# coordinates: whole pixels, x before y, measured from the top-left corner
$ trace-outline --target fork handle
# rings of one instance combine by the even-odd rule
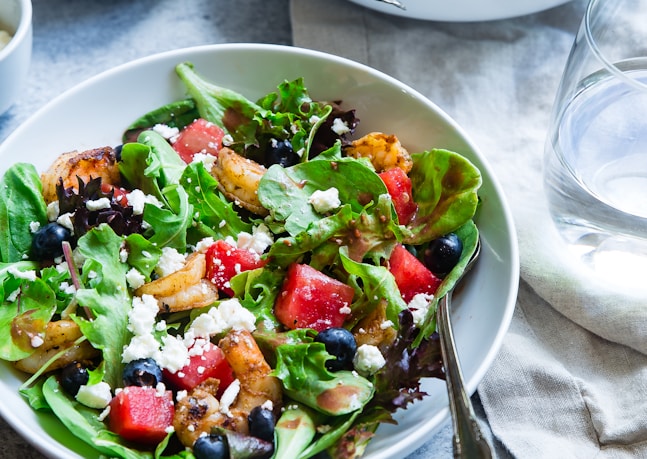
[[[437,318],[444,369],[454,432],[453,439],[453,453],[455,459],[490,459],[492,455],[491,450],[479,427],[470,399],[464,388],[463,378],[457,353],[451,324],[450,311],[451,292],[449,292],[438,302]]]

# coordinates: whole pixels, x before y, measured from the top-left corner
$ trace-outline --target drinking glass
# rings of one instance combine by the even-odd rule
[[[647,271],[647,0],[590,0],[567,61],[554,105],[545,148],[544,165],[544,184],[550,212],[562,238],[585,264],[597,273],[626,279],[638,272],[645,284]]]

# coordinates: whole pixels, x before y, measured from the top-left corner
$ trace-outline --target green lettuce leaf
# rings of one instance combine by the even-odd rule
[[[287,395],[311,408],[328,415],[337,416],[350,413],[361,409],[374,396],[374,387],[370,381],[354,372],[342,370],[332,373],[325,368],[325,362],[331,358],[323,343],[314,342],[310,343],[288,344],[279,346],[276,350],[277,360],[273,374],[281,380],[285,391]]]
[[[124,346],[128,344],[131,334],[127,329],[128,313],[131,308],[131,298],[128,292],[126,277],[128,266],[120,261],[119,254],[123,239],[116,235],[109,226],[103,224],[87,233],[78,242],[78,250],[85,260],[82,270],[86,287],[77,291],[77,299],[80,306],[88,308],[92,314],[92,318],[74,317],[83,333],[94,347],[102,351],[105,364],[105,380],[114,388],[122,386],[122,369],[121,356]]]
[[[408,226],[412,234],[405,239],[406,243],[415,245],[427,242],[454,231],[472,218],[478,206],[478,198],[477,191],[482,182],[480,171],[466,158],[454,152],[440,149],[435,149],[427,152],[413,154],[413,167],[409,175],[412,181],[414,201],[418,204],[418,211]]]

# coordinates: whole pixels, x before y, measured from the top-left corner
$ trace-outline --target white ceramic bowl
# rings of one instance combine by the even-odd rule
[[[41,171],[61,152],[119,143],[122,130],[140,115],[163,104],[183,97],[185,91],[174,71],[175,64],[187,60],[194,63],[196,70],[219,85],[237,90],[253,100],[273,90],[282,80],[303,77],[313,98],[324,100],[342,100],[345,107],[354,107],[360,120],[359,135],[374,130],[397,134],[405,146],[412,152],[438,147],[448,148],[464,154],[480,168],[484,182],[480,192],[482,204],[477,221],[483,240],[483,256],[454,300],[455,334],[469,393],[473,393],[498,351],[511,319],[516,299],[519,269],[516,237],[511,216],[500,188],[486,161],[459,126],[435,105],[413,89],[371,68],[337,57],[309,50],[272,45],[242,44],[225,44],[177,50],[139,60],[116,68],[87,81],[54,100],[18,129],[0,147],[0,173],[20,156],[20,160],[34,163]],[[403,457],[430,438],[431,434],[449,418],[448,403],[444,381],[425,380],[422,387],[431,395],[396,415],[399,425],[382,425],[365,453],[368,459]],[[47,455],[59,458],[80,458],[91,454],[63,428],[52,415],[33,412],[16,391],[24,377],[11,369],[9,365],[0,366],[0,413],[13,427]],[[87,110],[87,107],[101,107],[97,110]]]
[[[32,46],[32,9],[31,0],[1,0],[0,5],[0,29],[4,30],[14,37],[0,52],[0,115],[4,113],[14,102],[17,98],[26,78],[31,58]]]
[[[399,0],[405,10],[378,0],[349,0],[352,2],[384,13],[416,19],[443,21],[482,21],[509,18],[534,13],[565,3],[570,0],[455,0],[447,1],[425,0]]]

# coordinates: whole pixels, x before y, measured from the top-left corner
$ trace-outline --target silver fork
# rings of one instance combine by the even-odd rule
[[[491,449],[480,429],[469,397],[464,388],[464,383],[452,330],[450,312],[452,289],[439,301],[437,315],[438,329],[444,366],[454,433],[453,438],[453,450],[454,458],[467,459],[488,459],[492,457]],[[479,240],[476,248],[461,277],[456,283],[456,287],[479,258],[481,245]]]

